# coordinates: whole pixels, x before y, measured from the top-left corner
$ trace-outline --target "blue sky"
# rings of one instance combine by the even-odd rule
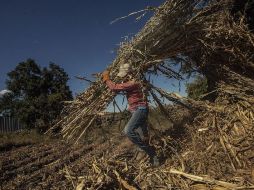
[[[164,2],[163,0],[71,0],[0,0],[0,6],[0,90],[5,89],[5,81],[7,77],[7,72],[13,70],[18,63],[29,58],[35,59],[38,64],[42,66],[47,66],[49,62],[53,62],[61,66],[68,74],[70,78],[69,85],[74,94],[78,93],[84,90],[88,84],[73,78],[78,75],[90,77],[92,73],[100,72],[104,70],[112,61],[116,57],[115,51],[125,35],[133,35],[140,30],[148,18],[147,16],[137,23],[134,16],[122,20],[111,25],[110,22],[116,18],[127,15],[132,12],[144,9],[147,6],[157,6]],[[154,82],[168,91],[178,91],[178,82],[160,78]],[[183,84],[180,89],[182,94],[185,95],[184,86]]]

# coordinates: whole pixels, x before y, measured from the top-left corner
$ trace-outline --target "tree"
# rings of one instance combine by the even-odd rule
[[[59,114],[63,107],[63,101],[70,100],[72,99],[72,94],[67,84],[69,78],[67,74],[64,70],[54,63],[50,63],[49,67],[41,68],[33,59],[28,59],[27,61],[19,63],[14,70],[8,73],[8,78],[6,83],[8,90],[12,91],[11,101],[6,102],[6,104],[1,106],[10,109],[12,114],[17,118],[28,128],[36,128],[40,131],[45,131]]]
[[[7,116],[11,116],[12,114],[12,109],[11,109],[13,106],[13,94],[9,93],[8,94],[2,95],[0,98],[0,115]]]
[[[201,95],[205,94],[206,92],[207,94],[207,87],[208,89],[207,83],[207,79],[203,76],[198,75],[194,81],[190,83],[186,84],[186,89],[188,96],[189,97],[195,100],[199,100]]]

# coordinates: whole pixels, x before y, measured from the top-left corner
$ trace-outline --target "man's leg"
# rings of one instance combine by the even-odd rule
[[[136,129],[144,125],[145,122],[146,124],[147,116],[148,112],[147,109],[137,109],[132,115],[124,130],[124,132],[131,141],[135,144],[141,149],[145,151],[149,156],[150,158],[154,157],[156,153],[155,152],[154,148],[150,146],[142,140],[139,134],[139,133],[136,132]]]
[[[146,143],[149,144],[149,140],[148,125],[148,114],[147,112],[146,118],[139,128],[142,130],[140,130],[142,134],[142,138],[143,136],[142,140]]]

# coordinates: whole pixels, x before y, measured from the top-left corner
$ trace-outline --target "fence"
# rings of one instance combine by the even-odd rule
[[[23,128],[19,121],[16,119],[12,117],[0,117],[0,133],[4,133],[9,132],[19,131],[23,129]]]

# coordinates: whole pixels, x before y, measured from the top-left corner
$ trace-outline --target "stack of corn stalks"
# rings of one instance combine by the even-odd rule
[[[154,16],[150,19],[141,31],[130,41],[122,43],[117,57],[112,64],[108,68],[111,74],[111,78],[116,82],[121,82],[116,76],[119,66],[127,62],[131,63],[135,69],[136,73],[134,77],[142,81],[146,81],[145,76],[146,72],[165,75],[169,78],[174,78],[181,79],[181,75],[172,69],[172,63],[187,64],[192,61],[187,55],[202,49],[209,49],[203,44],[206,34],[210,33],[211,25],[215,25],[219,18],[224,16],[227,12],[224,8],[230,2],[215,2],[208,5],[202,0],[173,0],[166,1],[163,5],[156,9]],[[97,80],[84,92],[79,95],[75,100],[65,107],[59,120],[51,129],[62,127],[61,132],[64,137],[71,140],[75,139],[77,143],[97,118],[99,113],[104,110],[110,102],[114,100],[115,94],[111,92],[101,80],[99,74]],[[159,96],[164,96],[170,100],[185,105],[182,100],[165,92],[161,89],[152,86],[150,89],[150,94],[155,101],[163,110],[163,106],[160,100]],[[203,56],[202,60],[206,59]]]
[[[232,113],[232,118],[235,116],[239,123],[232,121],[234,128],[228,129],[226,124],[218,122],[221,118],[218,110],[216,117],[214,112],[204,112],[199,116],[194,123],[195,127],[191,126],[188,135],[191,135],[191,139],[188,139],[188,143],[183,142],[181,151],[177,151],[172,145],[172,140],[165,136],[160,139],[162,141],[157,146],[167,154],[168,158],[166,162],[160,168],[150,168],[144,160],[138,163],[134,161],[126,160],[126,157],[129,156],[130,150],[124,150],[119,147],[114,147],[116,151],[97,155],[85,162],[89,169],[83,170],[81,175],[76,175],[75,172],[70,172],[73,186],[79,189],[127,189],[131,190],[142,189],[176,189],[187,190],[191,189],[200,190],[221,190],[244,189],[253,189],[254,176],[253,174],[254,170],[250,167],[251,159],[253,159],[253,151],[251,147],[254,138],[250,136],[249,132],[242,129],[252,129],[245,125],[253,126],[253,111],[250,110],[246,111],[246,107],[235,105],[235,109],[226,111]],[[208,122],[205,118],[209,116],[213,117]],[[66,172],[68,180],[71,177]],[[71,166],[68,170],[72,171]],[[225,133],[226,129],[229,134]],[[217,109],[219,110],[223,107]]]
[[[176,148],[170,133],[155,135],[151,140],[158,150],[164,154],[166,160],[160,168],[151,168],[147,163],[145,158],[138,162],[134,159],[130,159],[126,157],[133,157],[133,146],[123,150],[121,144],[114,147],[108,147],[108,149],[114,149],[114,151],[95,153],[92,157],[90,156],[84,161],[87,168],[77,175],[75,172],[66,173],[68,180],[71,174],[72,182],[77,189],[126,189],[130,190],[143,189],[148,189],[197,190],[223,190],[254,189],[254,169],[252,165],[254,161],[254,150],[253,146],[254,136],[253,130],[254,122],[254,111],[252,107],[244,101],[240,101],[232,106],[217,104],[211,104],[214,108],[209,111],[204,111],[198,115],[192,123],[186,125],[186,134],[183,139],[176,139],[178,146]],[[173,108],[172,112],[178,111]],[[72,171],[71,166],[68,170]],[[81,164],[80,168],[84,167]]]
[[[254,90],[254,35],[249,30],[244,18],[236,20],[232,17],[230,10],[233,5],[233,0],[168,0],[156,9],[154,15],[147,23],[141,31],[128,42],[123,42],[119,48],[118,55],[111,65],[107,68],[114,82],[122,82],[116,77],[120,64],[131,63],[136,72],[134,77],[143,82],[153,100],[165,115],[169,114],[160,97],[164,97],[170,101],[199,112],[193,124],[188,127],[188,137],[180,151],[170,159],[163,169],[151,174],[151,170],[142,171],[145,167],[139,166],[143,173],[137,173],[137,168],[126,169],[127,173],[125,177],[134,179],[135,185],[146,190],[144,179],[149,179],[151,183],[148,189],[160,187],[169,189],[173,186],[182,189],[206,189],[210,187],[216,189],[246,189],[254,183],[251,177],[253,160],[253,132],[254,120],[253,116]],[[60,119],[52,128],[61,128],[61,132],[65,138],[78,140],[82,137],[97,118],[99,113],[105,109],[110,102],[114,100],[115,94],[109,90],[101,80],[100,74],[98,74],[97,80],[84,92],[79,95],[75,100],[66,106]],[[169,78],[175,78],[181,80],[182,76],[172,68],[177,64],[181,65],[181,69],[194,68],[206,76],[211,83],[211,80],[216,88],[213,92],[217,98],[214,103],[200,102],[176,96],[165,91],[151,84],[146,78],[146,73],[163,75]],[[114,165],[112,169],[108,161],[102,161],[99,168],[97,163],[93,166],[93,175],[97,176],[96,187],[108,184],[112,180],[104,174],[110,172],[121,185],[128,189],[135,189],[122,178],[126,166]],[[164,149],[168,145],[165,139],[165,143]],[[178,169],[173,171],[171,166]],[[107,168],[104,173],[102,168]]]

